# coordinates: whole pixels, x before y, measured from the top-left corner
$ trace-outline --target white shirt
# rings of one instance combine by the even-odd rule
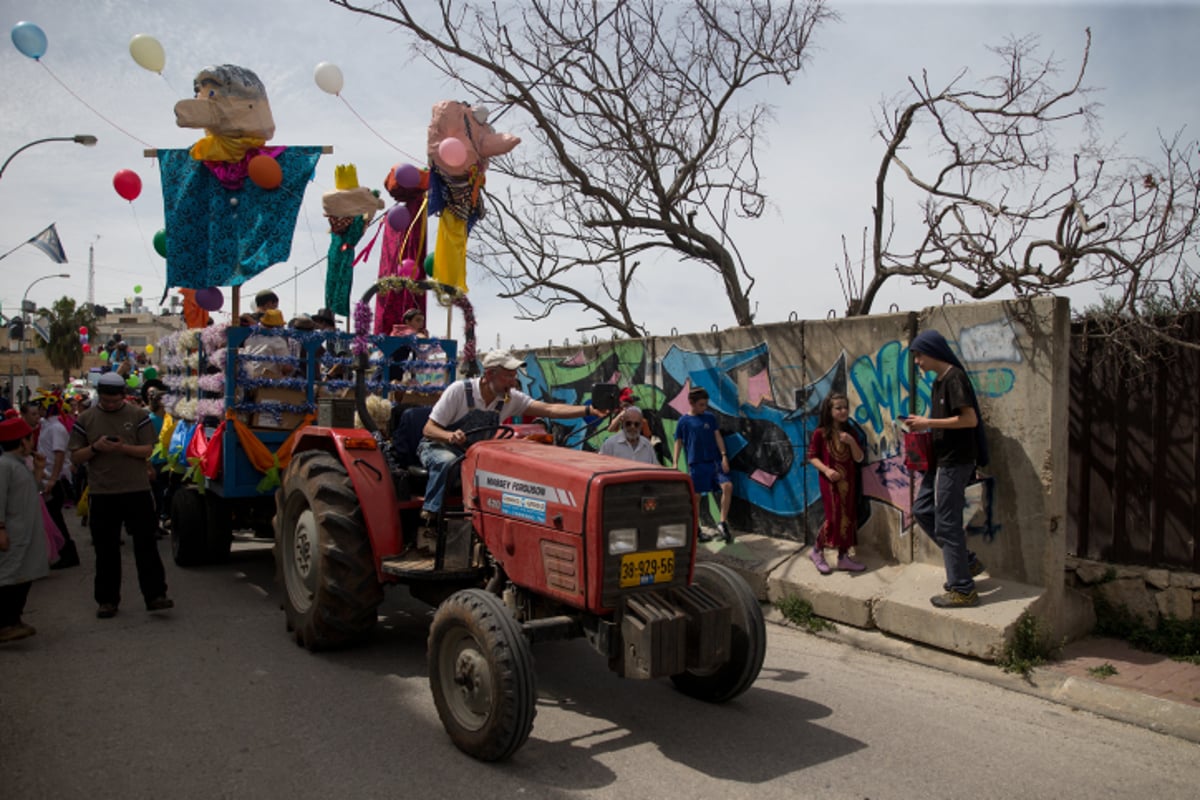
[[[277,336],[254,334],[246,338],[242,348],[243,353],[255,356],[264,356],[285,357],[291,355],[287,339]],[[244,363],[247,374],[252,378],[278,378],[283,376],[283,362],[255,361],[248,361]]]
[[[613,456],[651,464],[658,464],[651,442],[643,436],[639,436],[635,444],[631,445],[622,432],[611,436],[602,444],[599,452],[603,455]]]
[[[431,410],[430,419],[443,428],[448,429],[465,416],[471,409],[467,402],[466,381],[459,380],[453,383],[447,388]],[[531,397],[513,389],[499,407],[499,418],[502,423],[507,418],[521,415],[533,401]],[[497,404],[495,399],[490,407],[485,407],[481,389],[481,378],[468,379],[471,385],[474,399],[474,410],[496,410]]]
[[[44,418],[41,422],[38,443],[38,452],[45,456],[45,477],[52,483],[60,478],[71,479],[71,464],[67,448],[69,435],[65,427],[61,422],[58,416]],[[63,452],[63,461],[59,476],[53,476],[49,473],[53,467],[55,452]]]

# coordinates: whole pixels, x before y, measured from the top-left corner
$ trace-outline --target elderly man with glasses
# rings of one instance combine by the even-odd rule
[[[629,406],[621,413],[621,432],[608,438],[602,445],[599,452],[603,455],[613,456],[641,462],[648,464],[657,465],[657,461],[652,444],[643,434],[643,414],[636,406]]]

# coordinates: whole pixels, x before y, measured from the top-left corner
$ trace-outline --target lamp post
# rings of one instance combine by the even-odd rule
[[[59,141],[74,142],[88,147],[93,146],[99,141],[96,136],[79,134],[72,137],[51,137],[35,140],[24,145],[12,153],[0,166],[0,177],[2,177],[4,171],[12,160],[20,153],[29,148],[42,143]]]
[[[31,289],[38,283],[48,279],[61,278],[65,279],[70,278],[70,274],[66,273],[62,273],[44,276],[33,281],[26,289],[22,299],[21,308],[22,318],[26,324],[25,325],[26,333],[23,334],[21,343],[22,365],[22,389],[24,394],[28,395],[27,372],[27,351],[24,340],[28,330],[29,316],[25,309],[28,295]],[[14,386],[14,397],[16,391]]]

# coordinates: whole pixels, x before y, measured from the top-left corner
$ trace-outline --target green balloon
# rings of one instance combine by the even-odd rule
[[[146,367],[142,373],[143,377],[147,380],[151,380],[156,379],[158,374],[156,368],[152,367]]]
[[[135,294],[141,294],[142,292],[142,286],[139,284],[133,287]]]
[[[161,229],[153,236],[153,245],[156,252],[165,259],[167,256],[167,245],[165,229]]]
[[[130,375],[126,380],[126,384],[131,388],[136,388],[140,385],[140,381],[139,377],[135,375]]]
[[[427,276],[431,279],[434,275],[434,253],[430,252],[427,256],[424,262],[424,270]]]

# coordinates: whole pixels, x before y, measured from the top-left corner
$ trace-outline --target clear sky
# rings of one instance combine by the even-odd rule
[[[88,133],[100,138],[95,148],[60,142],[38,145],[15,157],[0,180],[0,253],[56,223],[70,262],[61,267],[30,246],[0,261],[0,305],[10,314],[34,279],[66,270],[72,279],[41,281],[28,296],[44,305],[65,293],[86,301],[89,246],[94,246],[96,302],[114,306],[141,284],[145,302],[154,309],[162,292],[166,267],[150,243],[164,222],[157,162],[143,156],[144,147],[187,148],[202,132],[175,127],[173,105],[191,94],[192,77],[207,64],[234,63],[254,70],[266,85],[277,128],[271,143],[332,145],[335,153],[322,157],[298,218],[291,258],[245,284],[243,295],[274,285],[288,314],[322,306],[328,230],[319,200],[333,185],[334,164],[355,163],[361,184],[378,189],[391,165],[421,159],[431,104],[443,99],[470,99],[412,56],[405,35],[382,22],[345,11],[321,0],[211,0],[194,4],[157,0],[0,0],[0,27],[32,20],[46,32],[50,45],[40,64],[22,55],[7,37],[0,47],[0,159],[34,139]],[[1200,133],[1200,82],[1194,77],[1196,41],[1200,41],[1200,3],[959,2],[938,3],[834,2],[843,19],[816,32],[811,64],[789,87],[779,84],[763,96],[777,108],[762,165],[770,206],[763,219],[739,225],[734,233],[757,281],[750,295],[761,323],[820,318],[845,306],[833,267],[841,261],[841,235],[855,242],[869,219],[873,179],[881,153],[874,120],[880,99],[904,91],[907,77],[926,67],[936,84],[965,68],[982,77],[998,64],[986,48],[1008,37],[1034,34],[1072,70],[1082,50],[1086,26],[1094,32],[1088,83],[1101,89],[1103,133],[1132,155],[1154,156],[1159,135],[1186,127],[1189,139]],[[644,278],[634,301],[635,314],[657,335],[729,327],[734,321],[715,275],[664,263]],[[468,264],[481,347],[559,344],[588,319],[566,309],[539,323],[517,322],[512,304],[496,299],[497,286]],[[884,291],[875,309],[916,309],[941,301],[941,294],[893,282]],[[140,32],[156,37],[167,51],[163,76],[143,70],[128,54],[129,39]],[[320,61],[336,63],[344,72],[343,102],[316,87],[312,71]],[[115,194],[111,178],[120,169],[136,170],[143,182],[142,195],[130,204]],[[377,274],[377,255],[355,276],[355,298]],[[520,134],[523,121],[510,112],[500,125]],[[445,316],[433,314],[431,331],[444,332]]]

